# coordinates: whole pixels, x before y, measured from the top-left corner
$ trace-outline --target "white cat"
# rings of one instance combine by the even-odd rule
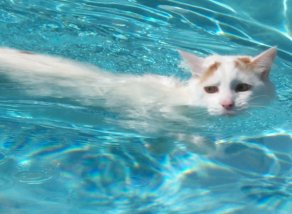
[[[183,51],[179,52],[183,59],[185,65],[189,68],[192,73],[192,77],[186,81],[182,81],[172,77],[161,76],[148,74],[148,75],[115,74],[103,71],[96,67],[89,65],[83,64],[59,57],[38,54],[7,48],[0,48],[0,74],[22,85],[25,92],[31,95],[36,96],[64,97],[73,99],[81,102],[87,105],[101,105],[107,107],[117,107],[121,106],[135,108],[141,108],[150,109],[154,107],[160,108],[176,106],[198,106],[206,108],[210,114],[233,114],[250,106],[262,105],[262,102],[269,100],[273,97],[274,89],[268,78],[269,72],[276,54],[276,48],[273,47],[255,57],[245,56],[226,56],[214,55],[203,58],[197,56]]]

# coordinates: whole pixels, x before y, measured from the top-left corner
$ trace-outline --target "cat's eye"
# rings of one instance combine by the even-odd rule
[[[215,93],[219,91],[218,87],[216,86],[208,86],[204,87],[205,92],[210,93]]]
[[[235,91],[238,92],[243,92],[248,91],[253,87],[250,85],[245,83],[241,83],[239,84],[235,87]]]

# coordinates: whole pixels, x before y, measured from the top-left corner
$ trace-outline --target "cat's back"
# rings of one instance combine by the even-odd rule
[[[60,76],[64,76],[68,77],[73,76],[87,76],[93,75],[97,72],[102,72],[101,70],[95,67],[90,65],[77,62],[72,60],[57,56],[49,56],[51,55],[33,53],[28,51],[23,51],[4,47],[0,49],[0,72],[4,72],[8,74],[14,73],[10,75],[17,75],[18,73],[25,74],[36,74],[41,75]]]

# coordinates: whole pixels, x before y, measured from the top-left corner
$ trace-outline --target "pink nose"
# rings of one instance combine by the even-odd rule
[[[234,106],[234,102],[232,101],[223,101],[221,104],[223,108],[227,110],[231,110]]]

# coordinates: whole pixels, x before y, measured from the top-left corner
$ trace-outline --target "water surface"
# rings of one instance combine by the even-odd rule
[[[0,45],[61,56],[96,65],[111,72],[139,74],[152,73],[188,78],[188,74],[180,69],[177,49],[188,50],[202,56],[215,53],[222,54],[246,54],[255,55],[271,46],[278,46],[278,55],[271,76],[277,90],[277,98],[271,105],[251,110],[235,117],[212,117],[200,112],[189,112],[184,123],[173,120],[161,123],[161,115],[154,110],[158,117],[146,118],[119,114],[113,109],[105,109],[87,105],[75,99],[42,98],[26,95],[18,84],[0,77],[0,213],[37,213],[84,214],[99,213],[270,213],[288,214],[292,207],[292,172],[291,163],[292,141],[291,137],[292,125],[292,73],[291,54],[292,0],[271,0],[259,2],[248,0],[242,2],[227,0],[220,1],[210,0],[159,0],[155,1],[145,0],[75,0],[0,0]],[[192,134],[207,138],[204,142],[192,138]],[[176,138],[179,133],[182,137]]]

